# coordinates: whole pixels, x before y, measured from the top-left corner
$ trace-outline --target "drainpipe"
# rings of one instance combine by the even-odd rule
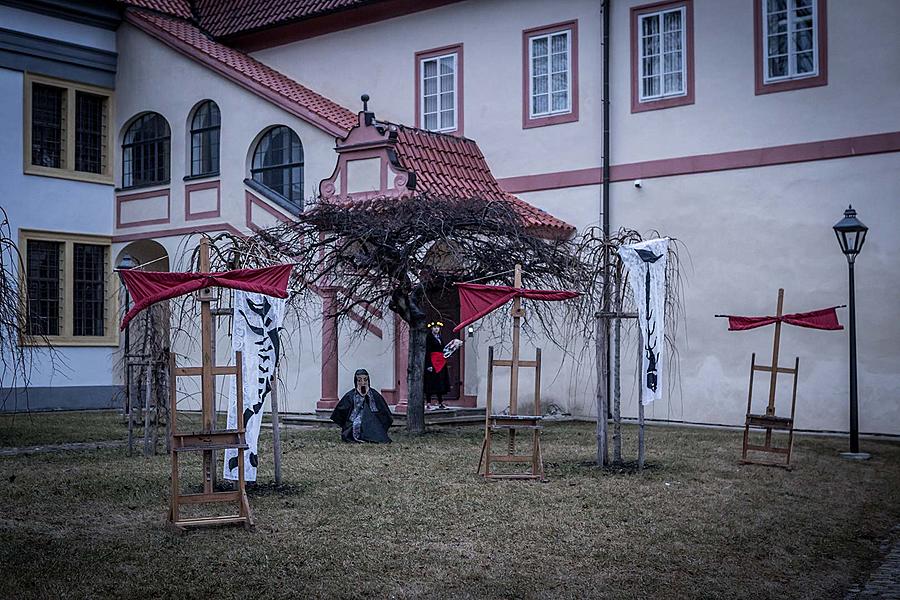
[[[609,203],[610,184],[609,180],[610,164],[609,160],[610,148],[609,84],[610,62],[610,40],[609,42],[611,0],[602,0],[602,84],[601,99],[602,121],[602,170],[600,220],[604,238],[608,240],[610,233]],[[597,349],[598,393],[605,394],[605,403],[598,398],[597,431],[598,436],[597,461],[598,465],[608,464],[607,430],[606,425],[609,411],[611,390],[611,380],[609,372],[609,346],[610,336],[609,319],[600,318],[598,324]],[[610,258],[607,251],[604,255],[604,284],[600,311],[610,312],[610,289],[607,284],[610,272]],[[601,407],[605,408],[605,414],[601,414]]]

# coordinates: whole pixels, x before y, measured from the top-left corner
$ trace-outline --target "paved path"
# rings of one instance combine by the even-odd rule
[[[900,600],[900,524],[894,530],[892,537],[895,541],[883,562],[875,571],[870,574],[863,586],[856,586],[849,591],[845,600]]]
[[[126,441],[99,441],[97,442],[84,442],[12,448],[4,448],[0,449],[0,457],[10,457],[34,454],[103,449],[108,448],[125,447]]]

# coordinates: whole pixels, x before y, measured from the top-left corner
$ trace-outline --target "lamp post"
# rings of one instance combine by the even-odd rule
[[[844,213],[844,218],[833,226],[837,238],[843,253],[847,257],[849,272],[849,343],[850,379],[850,451],[841,453],[841,457],[853,460],[864,460],[870,458],[870,454],[859,451],[858,407],[856,338],[855,297],[854,266],[856,257],[860,252],[863,246],[868,228],[856,218],[857,213],[850,205]]]
[[[128,367],[128,358],[130,351],[130,324],[125,328],[124,341],[124,357],[126,388],[125,404],[124,411],[126,415],[130,417],[131,408],[130,403],[130,370]],[[139,264],[134,258],[127,254],[123,254],[115,268],[118,270],[129,270],[135,267]],[[122,281],[122,287],[124,291],[124,312],[127,313],[130,308],[130,296]]]

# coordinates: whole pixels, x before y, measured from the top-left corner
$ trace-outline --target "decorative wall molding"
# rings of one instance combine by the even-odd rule
[[[164,188],[155,190],[137,193],[116,195],[116,228],[120,229],[158,224],[171,223],[170,188]],[[166,217],[161,217],[123,222],[122,217],[123,209],[124,205],[142,201],[146,202],[151,199],[161,198],[165,198]]]
[[[253,210],[254,206],[258,207],[281,222],[290,222],[291,218],[269,204],[269,203],[248,191],[245,190],[245,224],[252,232],[257,232],[265,227],[253,221]]]
[[[615,165],[610,167],[610,181],[615,182],[641,178],[649,178],[696,174],[709,172],[762,167],[803,162],[809,162],[900,151],[900,132],[885,133],[794,144],[680,157]],[[502,188],[511,193],[516,193],[601,184],[603,179],[600,166],[584,169],[546,173],[498,179]]]
[[[184,216],[186,221],[221,217],[221,189],[220,180],[206,182],[190,184],[184,185]],[[194,211],[191,202],[192,193],[214,189],[216,196],[216,208],[213,210],[206,210]]]

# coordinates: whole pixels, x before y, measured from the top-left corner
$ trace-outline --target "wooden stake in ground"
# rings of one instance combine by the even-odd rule
[[[274,466],[275,474],[275,481],[276,485],[281,485],[281,450],[280,423],[278,399],[278,373],[277,366],[272,376],[271,407],[271,413],[273,433]]]

